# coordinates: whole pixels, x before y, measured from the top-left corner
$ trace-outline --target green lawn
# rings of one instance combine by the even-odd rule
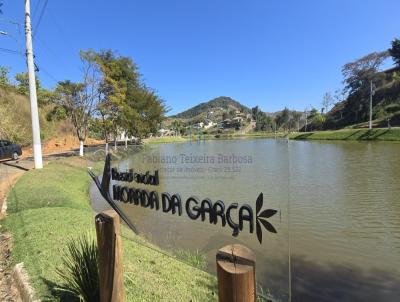
[[[85,169],[72,163],[77,159],[70,159],[50,163],[41,170],[32,170],[26,173],[17,183],[8,196],[8,217],[2,221],[3,226],[1,230],[10,231],[13,236],[12,263],[24,262],[37,297],[45,301],[61,301],[52,289],[61,281],[55,271],[59,265],[68,240],[76,238],[83,233],[90,232],[95,239],[94,216],[90,206],[88,192],[89,178]],[[216,300],[216,278],[183,263],[143,245],[144,239],[130,234],[134,240],[123,239],[123,250],[124,272],[127,301],[211,301]]]
[[[294,133],[289,135],[290,139],[301,140],[365,140],[388,141],[400,141],[400,128],[384,129],[386,128],[378,128],[370,130],[368,129],[353,129],[345,128],[347,129],[308,132]],[[245,134],[235,133],[224,133],[212,135],[210,134],[200,136],[200,140],[216,140],[250,138],[279,138],[286,137],[288,133],[278,132],[276,135],[272,132],[250,132]],[[146,143],[168,143],[189,141],[189,137],[162,137],[160,138],[156,138],[146,141]],[[195,141],[198,137],[193,135],[192,139]]]
[[[388,129],[381,128],[379,129],[347,129],[331,131],[321,131],[301,133],[291,134],[290,137],[291,139],[304,140],[366,140],[389,141],[400,141],[400,128],[396,128]]]
[[[166,143],[170,143],[183,142],[188,141],[188,138],[179,136],[168,136],[164,137],[157,137],[146,139],[145,142],[147,144],[153,144]]]

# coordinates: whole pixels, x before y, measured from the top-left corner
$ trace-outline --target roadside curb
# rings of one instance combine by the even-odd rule
[[[8,196],[4,197],[2,207],[0,209],[0,219],[4,216],[5,216],[7,209],[7,197]]]
[[[23,264],[22,262],[14,266],[12,278],[13,277],[15,284],[17,289],[23,302],[41,302],[41,300],[35,300],[34,297],[34,291],[32,287],[29,282],[29,278],[27,273],[24,268]]]

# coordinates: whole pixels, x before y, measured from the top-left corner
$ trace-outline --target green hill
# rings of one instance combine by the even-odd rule
[[[26,146],[30,145],[32,140],[31,121],[30,106],[29,97],[18,92],[18,90],[11,86],[4,87],[0,86],[0,139],[6,139],[21,144],[22,146]],[[64,130],[63,127],[64,123],[49,121],[46,117],[52,109],[52,105],[43,105],[39,107],[39,116],[42,141],[51,138],[54,134]]]
[[[373,97],[373,106],[372,115],[374,127],[386,127],[389,119],[391,126],[400,126],[400,80],[390,75],[386,75],[387,79],[382,85],[376,87],[376,91]],[[348,99],[341,102],[337,103],[327,115],[325,123],[325,129],[338,129],[346,127],[368,127],[369,113],[369,95],[367,95],[362,98],[357,99],[357,103],[353,100]]]
[[[175,115],[171,116],[171,118],[191,119],[201,114],[217,109],[222,109],[226,111],[232,110],[236,110],[244,112],[251,112],[250,108],[247,107],[229,97],[222,96],[211,100],[207,102],[201,103],[187,110]]]

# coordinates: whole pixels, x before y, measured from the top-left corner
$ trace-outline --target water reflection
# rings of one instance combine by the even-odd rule
[[[131,167],[141,171],[159,169],[161,180],[159,192],[181,193],[182,199],[195,195],[215,201],[221,199],[227,202],[249,203],[254,206],[255,200],[259,192],[263,192],[265,201],[269,207],[280,210],[272,222],[278,231],[278,235],[265,232],[265,242],[261,246],[254,235],[243,231],[237,238],[231,237],[231,230],[199,221],[191,221],[187,217],[165,214],[131,205],[121,205],[147,238],[164,248],[198,250],[207,255],[210,271],[214,270],[215,255],[218,248],[231,243],[242,243],[255,251],[257,258],[257,277],[261,285],[282,301],[288,299],[288,223],[290,222],[293,282],[293,301],[398,301],[400,282],[400,161],[399,156],[400,144],[391,143],[327,142],[290,142],[275,140],[245,140],[241,141],[220,141],[197,144],[169,144],[150,147],[117,163],[120,169]],[[251,164],[226,164],[192,161],[181,163],[181,154],[192,156],[231,154],[251,156],[253,160]],[[148,155],[159,157],[177,155],[177,162],[148,161],[143,158]]]

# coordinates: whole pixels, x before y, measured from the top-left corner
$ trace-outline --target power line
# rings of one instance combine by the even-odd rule
[[[65,62],[65,58],[64,58],[56,52],[51,49],[48,44],[37,36],[35,41],[40,43],[42,47],[38,49],[41,49],[45,51],[45,55],[46,53],[48,57],[50,55],[52,56],[60,62]],[[81,71],[78,66],[74,65],[79,71]]]
[[[52,50],[46,42],[37,36],[35,40],[35,42],[39,42],[39,45],[40,43],[42,47],[37,47],[37,49],[41,49],[45,50],[46,53],[49,54],[55,58],[59,60],[62,60],[61,56],[56,53],[56,52]]]
[[[50,16],[49,20],[54,24],[54,28],[60,33],[57,36],[62,42],[66,48],[70,48],[73,43],[73,41],[66,39],[68,36],[61,26],[57,21],[57,20],[50,9],[48,12],[49,18]]]
[[[41,67],[37,69],[39,69],[39,73],[41,70],[45,75],[46,73],[47,77],[54,81],[56,83],[61,82],[44,68],[42,67]]]
[[[15,42],[16,42],[16,43],[20,49],[21,50],[25,49],[24,48],[20,41],[15,37],[11,34],[7,32],[2,32],[5,36],[11,39]],[[22,50],[21,53],[23,52]]]
[[[35,30],[33,35],[34,37],[37,33],[43,17],[45,11],[48,3],[48,0],[45,0],[45,2],[42,8],[41,13],[40,13],[38,22],[37,22]]]
[[[56,36],[61,40],[62,44],[64,44],[66,50],[68,48],[73,44],[65,39],[66,34],[65,33],[54,17],[50,8],[48,11],[47,9],[47,15],[49,16],[48,20],[54,25],[53,28],[55,28],[60,34]],[[65,57],[64,59],[58,52],[53,50],[46,42],[37,35],[36,36],[37,30],[37,28],[34,36],[35,37],[33,37],[35,41],[40,43],[42,47],[41,47],[44,51],[60,61],[65,61]],[[73,66],[81,73],[81,69],[76,65]],[[48,0],[47,0],[45,4],[43,5],[46,5]]]
[[[0,51],[7,53],[19,55],[24,56],[24,54],[19,51],[14,50],[0,47]]]
[[[21,33],[21,25],[20,23],[10,19],[4,18],[0,18],[0,22],[3,23],[7,23],[15,25],[18,31],[19,36]]]
[[[59,80],[44,68],[40,66],[40,68],[36,63],[35,65],[35,71],[39,72],[42,71],[45,75],[46,73],[47,77],[54,81],[56,83],[60,82],[59,81]],[[25,55],[21,52],[14,50],[0,47],[0,51],[3,52],[11,54],[18,55],[24,57]]]
[[[37,17],[36,16],[36,12],[37,12],[41,2],[41,0],[38,0],[34,9],[33,14],[33,18]]]

